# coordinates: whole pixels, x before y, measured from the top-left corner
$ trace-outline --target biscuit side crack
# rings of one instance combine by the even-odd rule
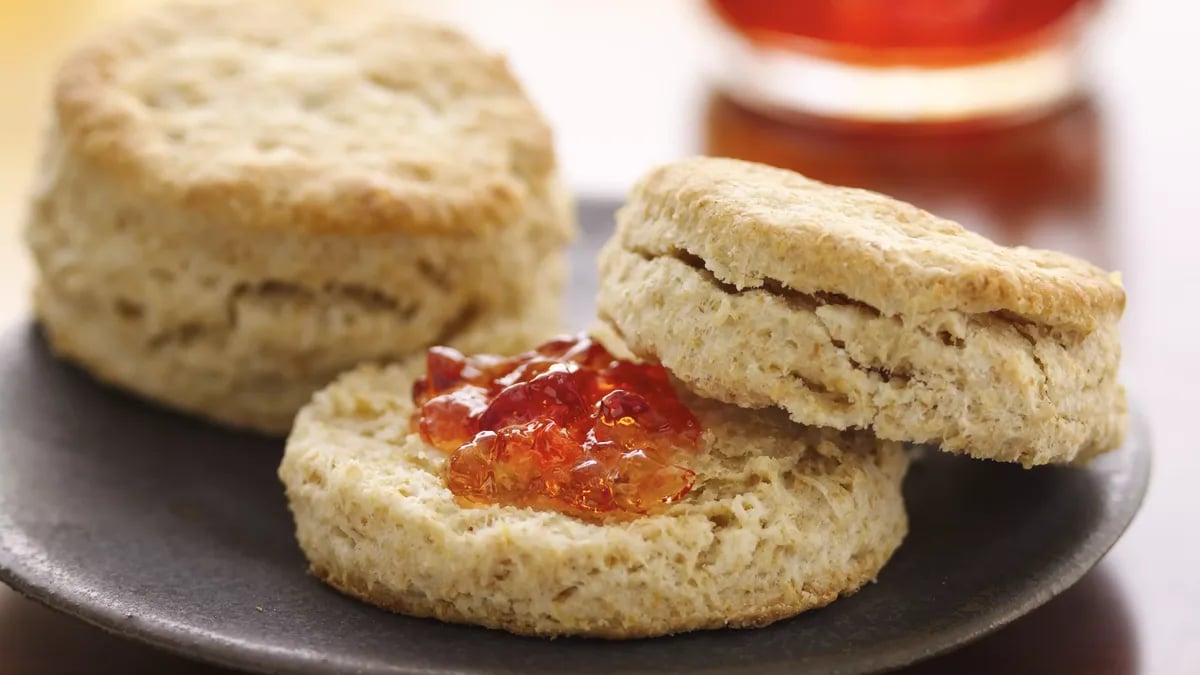
[[[740,295],[751,292],[761,292],[779,298],[795,309],[811,313],[821,325],[829,344],[838,350],[852,368],[884,383],[896,382],[901,386],[906,386],[915,376],[914,372],[877,366],[864,365],[850,356],[843,342],[834,338],[823,318],[814,310],[823,306],[840,306],[857,308],[875,317],[881,316],[879,309],[840,294],[825,292],[803,293],[787,287],[777,280],[765,279],[762,286],[742,289],[723,281],[705,266],[703,259],[683,249],[677,249],[667,256],[655,256],[642,251],[634,251],[648,262],[658,257],[667,257],[677,260],[699,273],[701,277],[715,288],[729,295]],[[827,398],[833,403],[844,406],[853,404],[848,394],[831,389],[796,372],[790,372],[789,375],[811,391]],[[953,338],[951,344],[961,349],[962,339]],[[952,338],[942,337],[943,343]]]
[[[1043,400],[1047,399],[1050,380],[1050,378],[1046,365],[1038,353],[1037,348],[1037,338],[1030,333],[1030,326],[1015,321],[1012,325],[1014,329],[1028,344],[1028,353],[1041,374],[1041,380],[1039,384],[1039,395]],[[1059,414],[1069,419],[1071,417],[1063,413]]]
[[[725,292],[731,294],[740,294],[748,291],[759,290],[772,294],[786,301],[794,307],[811,311],[817,307],[830,305],[856,307],[875,316],[885,316],[880,309],[868,303],[841,293],[826,291],[804,292],[790,287],[780,280],[762,276],[760,286],[739,287],[722,279],[713,272],[702,257],[684,248],[676,247],[664,253],[634,247],[627,250],[649,262],[657,258],[673,258],[700,272],[715,285]],[[1043,329],[1065,348],[1073,336],[1069,331],[1037,322],[1004,310],[979,313],[961,312],[965,317],[984,316],[1015,326],[1035,326]],[[960,338],[942,330],[938,335],[945,345],[960,348],[964,346]]]
[[[316,289],[292,282],[272,279],[252,284],[242,283],[234,286],[227,299],[231,328],[237,325],[236,309],[238,302],[244,298],[255,298],[300,303],[312,302],[321,297],[356,305],[368,311],[395,312],[404,320],[410,319],[419,308],[413,303],[401,303],[396,297],[381,290],[361,284],[329,282]]]
[[[166,328],[149,337],[146,342],[147,349],[156,350],[170,345],[183,346],[203,341],[220,344],[239,327],[239,306],[244,300],[253,299],[284,304],[303,305],[327,299],[338,305],[354,305],[368,312],[381,313],[394,313],[402,321],[409,321],[419,311],[419,305],[412,303],[401,303],[397,298],[377,289],[360,284],[342,283],[327,283],[318,290],[296,283],[278,280],[268,280],[258,283],[240,283],[234,286],[225,297],[224,322],[207,324],[195,321],[190,321]]]
[[[751,291],[763,291],[787,301],[793,307],[810,311],[820,306],[832,305],[857,307],[877,316],[882,315],[877,308],[839,293],[820,291],[813,293],[806,293],[793,289],[774,279],[764,278],[761,286],[740,288],[721,279],[709,268],[701,257],[685,249],[677,248],[665,256],[638,249],[631,251],[649,262],[661,257],[673,258],[699,272],[714,285],[729,294],[736,295]]]

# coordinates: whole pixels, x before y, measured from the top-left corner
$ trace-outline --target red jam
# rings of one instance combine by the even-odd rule
[[[664,367],[618,360],[601,345],[584,336],[557,338],[527,353],[509,358],[488,355],[468,356],[448,347],[433,347],[427,354],[427,373],[413,384],[413,401],[419,408],[412,422],[426,442],[450,454],[447,472],[448,488],[466,503],[502,504],[558,511],[587,520],[624,519],[653,512],[686,496],[695,481],[694,472],[678,464],[681,455],[697,451],[701,426],[672,388]]]

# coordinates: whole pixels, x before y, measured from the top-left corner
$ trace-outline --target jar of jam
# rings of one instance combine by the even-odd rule
[[[1085,28],[1098,7],[1098,0],[707,0],[714,38],[711,69],[721,91],[741,104],[776,117],[800,113],[832,119],[874,123],[935,124],[1022,118],[1048,111],[1073,98],[1081,83],[1080,51]]]
[[[739,158],[791,169],[822,182],[864,188],[890,195],[955,221],[1000,243],[1064,250],[1103,266],[1113,266],[1104,188],[1106,168],[1103,107],[1085,94],[1046,114],[1017,123],[955,127],[923,125],[915,128],[881,124],[830,124],[824,120],[807,121],[798,117],[786,122],[751,111],[717,92],[711,95],[703,114],[704,154]]]

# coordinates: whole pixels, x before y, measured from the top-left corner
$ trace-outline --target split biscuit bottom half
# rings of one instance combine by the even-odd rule
[[[279,470],[295,519],[297,537],[315,575],[348,595],[396,612],[541,636],[575,635],[617,639],[647,637],[699,629],[761,626],[828,603],[871,582],[907,534],[907,519],[900,486],[909,461],[901,445],[862,434],[795,425],[780,411],[751,411],[682,394],[703,425],[702,448],[689,464],[698,474],[694,490],[662,512],[619,523],[593,524],[556,512],[499,505],[462,506],[447,488],[443,472],[447,457],[410,430],[411,383],[423,371],[422,359],[395,365],[359,367],[316,395],[298,417]]]
[[[798,423],[842,429],[865,429],[883,439],[927,444],[975,457],[1033,465],[1084,461],[1120,445],[1127,423],[1125,393],[1117,378],[1120,355],[1118,323],[1125,297],[1116,277],[1061,253],[999,246],[952,223],[880,194],[819,184],[793,172],[735,160],[699,158],[655,168],[638,185],[618,217],[617,232],[601,252],[598,312],[639,358],[658,360],[697,394],[748,408],[782,407]]]

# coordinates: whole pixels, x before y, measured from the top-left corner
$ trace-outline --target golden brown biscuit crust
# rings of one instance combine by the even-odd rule
[[[501,57],[483,51],[458,32],[365,0],[220,0],[209,2],[186,0],[165,5],[103,35],[69,59],[62,68],[54,94],[57,123],[73,155],[195,215],[232,227],[289,229],[322,233],[473,233],[504,226],[522,213],[532,185],[543,184],[555,165],[550,129],[524,94]]]
[[[639,182],[618,217],[618,237],[625,248],[650,255],[686,254],[699,257],[721,281],[741,289],[777,285],[802,293],[835,293],[865,304],[888,316],[902,315],[914,320],[944,310],[975,314],[1002,312],[1054,328],[1086,332],[1120,318],[1126,297],[1117,277],[1078,259],[1057,252],[1000,246],[951,222],[910,205],[873,192],[826,185],[790,171],[733,159],[695,158],[657,167]]]

